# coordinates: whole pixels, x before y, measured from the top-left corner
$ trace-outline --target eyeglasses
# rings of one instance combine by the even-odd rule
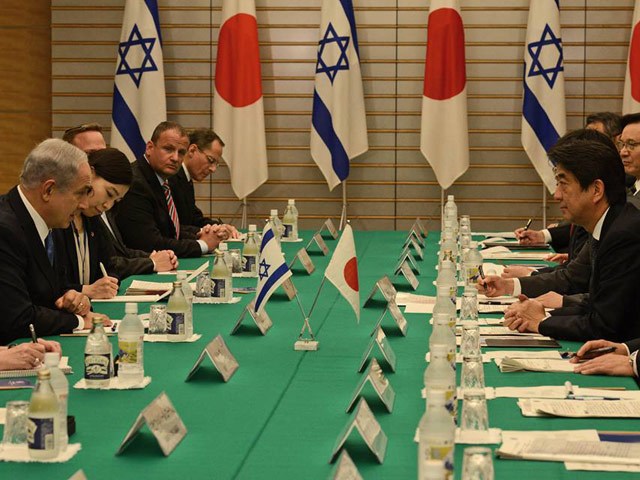
[[[637,142],[633,140],[627,140],[626,142],[621,140],[619,140],[614,143],[619,151],[626,147],[629,152],[633,151],[636,147],[640,146],[640,142]]]
[[[200,152],[203,153],[210,165],[218,167],[219,161],[215,158],[212,156],[207,154],[199,147],[197,147]]]

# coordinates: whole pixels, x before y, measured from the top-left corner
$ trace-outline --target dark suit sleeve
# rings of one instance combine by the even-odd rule
[[[640,350],[640,338],[635,338],[637,339],[630,340],[625,342],[625,343],[629,349],[630,352],[633,352],[637,350]]]
[[[551,236],[551,245],[556,252],[564,252],[568,251],[570,239],[570,233],[571,225],[568,223],[564,223],[557,226],[548,229]]]
[[[79,324],[76,315],[55,309],[34,304],[30,295],[30,286],[32,289],[48,280],[43,276],[35,275],[30,266],[29,258],[32,254],[24,243],[16,240],[17,234],[4,226],[0,226],[0,296],[3,300],[2,305],[2,316],[0,320],[0,344],[7,344],[18,338],[29,338],[28,324],[33,324],[38,336],[45,336],[71,332]]]
[[[540,333],[556,338],[579,341],[603,338],[612,341],[622,341],[640,336],[640,327],[637,320],[638,314],[636,307],[638,303],[638,284],[636,280],[640,271],[640,242],[636,235],[615,235],[608,244],[607,248],[601,247],[598,254],[598,283],[590,293],[589,308],[582,308],[582,314],[567,316],[554,312],[551,317],[540,324]]]
[[[135,178],[132,187],[122,200],[117,217],[117,223],[125,244],[129,247],[148,251],[169,249],[174,251],[178,257],[199,257],[202,253],[199,243],[195,240],[186,240],[171,238],[163,236],[156,222],[157,209],[153,193],[143,179]]]
[[[548,292],[553,291],[563,295],[587,292],[589,288],[589,281],[591,269],[590,256],[590,249],[586,245],[581,251],[577,258],[568,263],[565,268],[558,268],[552,272],[526,277],[520,278],[522,293],[533,298]]]

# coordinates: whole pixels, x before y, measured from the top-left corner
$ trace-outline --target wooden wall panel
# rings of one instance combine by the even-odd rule
[[[370,151],[353,161],[348,188],[350,216],[356,229],[405,229],[415,216],[438,216],[440,193],[432,171],[419,151],[420,114],[426,38],[427,0],[354,0],[361,51]],[[514,228],[530,217],[542,218],[543,187],[520,144],[522,64],[529,0],[462,0],[462,16],[465,23],[471,167],[449,191],[456,195],[460,212],[472,214],[478,228]],[[283,208],[288,197],[295,197],[300,206],[303,228],[315,228],[322,216],[339,216],[342,190],[329,191],[308,149],[316,49],[321,0],[256,0],[262,67],[270,178],[250,199],[250,214],[255,220],[266,216],[270,208]],[[125,0],[52,0],[53,134],[60,135],[67,126],[95,120],[109,127],[116,50]],[[620,111],[633,0],[561,0],[568,121],[569,128],[580,128],[587,114],[603,110]],[[212,94],[221,0],[159,0],[163,34],[168,116],[190,128],[212,125]],[[197,186],[198,201],[205,211],[228,220],[237,214],[239,204],[230,187],[228,171],[223,165],[211,180]],[[547,195],[549,216],[558,215],[552,199]]]

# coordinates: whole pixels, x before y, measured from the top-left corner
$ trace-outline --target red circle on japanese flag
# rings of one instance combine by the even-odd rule
[[[344,270],[344,278],[347,284],[351,289],[355,291],[359,291],[358,272],[357,265],[357,261],[356,257],[352,257],[345,265]]]
[[[429,13],[428,28],[427,54],[425,65],[424,96],[436,100],[445,100],[456,96],[465,88],[466,80],[464,36],[463,23],[459,13],[455,10],[450,8],[441,8]]]
[[[215,79],[215,85],[217,93],[230,104],[235,107],[243,107],[253,104],[262,97],[261,82],[261,71],[259,55],[258,39],[256,18],[251,15],[241,13],[231,17],[222,25],[219,35]]]
[[[629,49],[629,71],[631,87],[631,95],[635,101],[640,102],[640,22],[634,26]]]

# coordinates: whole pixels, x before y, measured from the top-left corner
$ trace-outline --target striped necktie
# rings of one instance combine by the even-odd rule
[[[177,239],[180,235],[180,228],[178,215],[175,206],[172,196],[171,191],[168,181],[169,180],[165,180],[162,186],[167,204],[170,217],[175,229]]]

